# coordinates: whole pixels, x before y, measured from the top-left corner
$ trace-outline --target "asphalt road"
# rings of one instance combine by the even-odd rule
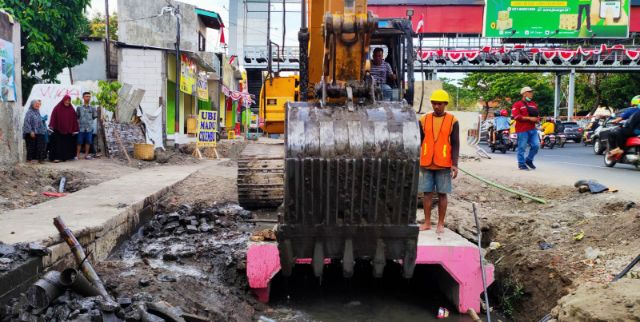
[[[550,181],[556,181],[560,180],[565,183],[576,182],[572,180],[583,179],[594,179],[602,183],[620,190],[636,194],[640,181],[640,170],[631,165],[623,164],[616,164],[613,168],[609,168],[604,165],[603,159],[604,155],[594,155],[592,145],[586,146],[568,141],[563,148],[554,147],[554,149],[541,149],[535,159],[535,163],[539,170],[535,171],[537,175],[548,176]],[[507,162],[516,167],[516,157],[515,152],[510,151],[505,154],[498,152],[492,154],[486,145],[480,145],[492,158],[501,163]]]

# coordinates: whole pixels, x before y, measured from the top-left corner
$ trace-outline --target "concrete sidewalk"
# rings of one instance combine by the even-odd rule
[[[109,223],[119,216],[134,208],[142,208],[147,199],[158,197],[170,187],[181,181],[191,174],[216,162],[204,162],[194,165],[164,166],[151,168],[140,171],[84,189],[72,194],[45,202],[28,208],[17,209],[0,214],[0,241],[7,243],[42,241],[47,245],[55,244],[60,239],[57,231],[53,224],[53,218],[60,215],[71,230],[78,233],[87,230],[101,230],[108,229]]]

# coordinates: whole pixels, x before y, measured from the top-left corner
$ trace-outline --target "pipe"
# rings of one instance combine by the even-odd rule
[[[475,201],[472,205],[473,213],[475,221],[477,233],[477,240],[479,256],[481,271],[482,280],[484,292],[484,296],[487,314],[487,322],[491,322],[491,309],[489,303],[487,288],[485,268],[484,267],[484,262],[482,254],[481,239],[482,234],[481,231],[476,209],[476,205]]]
[[[90,281],[104,299],[109,302],[115,302],[111,296],[106,290],[98,275],[88,260],[86,255],[81,245],[75,237],[72,232],[65,224],[61,217],[59,216],[54,218],[54,224],[61,236],[69,246],[77,262],[86,278]]]
[[[512,189],[499,184],[488,180],[477,175],[471,173],[459,167],[458,168],[459,170],[464,173],[472,177],[492,186],[505,191],[527,198],[542,204],[546,204],[546,201],[543,199],[518,191]]]
[[[640,254],[628,265],[617,275],[613,278],[612,282],[614,282],[618,280],[628,273],[639,261],[640,263]]]
[[[478,315],[473,308],[469,308],[467,312],[467,313],[471,318],[473,321],[474,322],[480,322],[482,321]]]
[[[60,281],[63,286],[71,289],[75,292],[81,295],[86,296],[96,296],[100,295],[97,289],[93,287],[89,281],[77,270],[74,268],[68,268],[62,271],[60,278]]]
[[[60,281],[60,272],[52,270],[48,272],[40,279],[30,286],[26,295],[28,303],[38,312],[40,312],[48,308],[51,303],[63,293],[63,287]]]

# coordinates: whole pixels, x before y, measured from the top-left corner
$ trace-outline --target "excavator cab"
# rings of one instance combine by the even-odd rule
[[[382,48],[386,54],[384,61],[390,64],[393,71],[399,77],[394,81],[388,81],[387,83],[392,89],[392,101],[401,101],[404,99],[409,105],[413,105],[414,89],[414,53],[412,39],[413,32],[410,21],[406,19],[394,18],[389,18],[385,19],[379,19],[377,23],[377,28],[372,37],[370,54],[374,48]]]
[[[419,171],[420,132],[413,106],[413,64],[412,33],[409,21],[401,19],[379,19],[366,9],[366,0],[324,1],[325,9],[320,33],[312,14],[311,41],[305,44],[302,23],[300,86],[302,102],[290,102],[286,103],[285,132],[284,213],[279,222],[276,233],[283,276],[290,275],[297,259],[311,259],[315,276],[321,277],[326,259],[342,263],[344,277],[351,277],[356,259],[371,260],[374,276],[381,277],[387,261],[402,261],[404,277],[410,278],[414,273],[419,227],[415,222],[417,203],[416,199]],[[367,67],[370,50],[376,46],[386,46],[388,57],[399,81],[393,86],[398,91],[394,101],[383,101]],[[325,48],[314,48],[314,29],[321,38]],[[309,58],[303,57],[308,45]],[[319,59],[312,55],[322,53]]]

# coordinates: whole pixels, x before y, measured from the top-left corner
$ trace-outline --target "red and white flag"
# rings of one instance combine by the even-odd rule
[[[231,55],[229,59],[229,64],[232,65],[235,60],[237,56],[235,55]]]
[[[423,14],[421,14],[420,19],[417,24],[416,27],[415,33],[420,33],[424,32],[424,19]]]
[[[226,45],[226,42],[224,34],[224,28],[221,27],[220,30],[220,41],[219,41],[221,45]]]

